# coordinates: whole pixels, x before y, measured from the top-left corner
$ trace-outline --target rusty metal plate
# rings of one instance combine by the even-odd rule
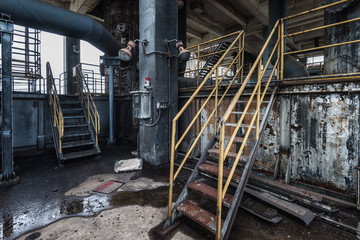
[[[97,192],[107,194],[109,194],[116,190],[123,185],[125,184],[122,182],[114,181],[110,180],[106,182],[93,190],[91,191],[93,192]]]
[[[206,173],[217,176],[218,174],[218,167],[214,165],[208,164],[202,164],[199,166],[199,170]],[[239,182],[241,178],[241,173],[237,171],[233,174],[232,180],[236,182]],[[230,173],[230,169],[223,169],[223,177],[226,178],[228,177]]]
[[[189,184],[188,187],[190,189],[195,192],[201,193],[203,195],[209,199],[214,200],[212,201],[217,201],[217,189],[210,186],[204,183],[197,181],[194,182]],[[223,200],[223,205],[229,208],[233,199],[233,196],[229,194],[226,194]]]
[[[206,228],[210,231],[214,233],[216,233],[216,216],[213,214],[205,210],[194,203],[190,201],[187,200],[181,204],[177,207],[178,211],[183,214],[187,217],[198,223],[202,226]]]

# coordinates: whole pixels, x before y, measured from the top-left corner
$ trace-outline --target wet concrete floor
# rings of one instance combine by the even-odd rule
[[[137,146],[128,142],[122,142],[114,147],[103,146],[101,156],[94,159],[72,162],[61,168],[57,167],[55,154],[29,155],[15,157],[16,171],[20,178],[20,183],[10,187],[0,189],[0,239],[91,239],[161,239],[152,231],[166,216],[168,196],[168,168],[152,169],[145,165],[144,170],[134,173],[114,174],[113,167],[116,160],[131,158],[131,151]],[[277,225],[269,224],[239,209],[238,215],[229,239],[356,239],[355,235],[326,224],[320,220],[315,220],[308,226],[289,216],[282,214],[283,220]],[[183,224],[165,239],[213,239],[214,236],[187,219],[183,219]],[[109,179],[126,182],[119,190],[109,195],[89,192]],[[179,192],[181,184],[178,184],[175,192]]]

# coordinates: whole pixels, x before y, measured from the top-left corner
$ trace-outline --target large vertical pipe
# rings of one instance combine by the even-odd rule
[[[73,73],[73,68],[79,64],[80,64],[80,40],[78,39],[73,38],[69,37],[64,37],[64,61],[65,83],[66,88],[64,93],[67,94],[75,94],[76,92],[76,87],[74,78],[75,76]]]
[[[1,104],[2,132],[1,145],[2,143],[2,168],[1,181],[9,180],[15,177],[15,174],[13,168],[13,147],[12,140],[13,118],[13,110],[12,87],[12,45],[13,23],[10,21],[4,21],[0,20],[1,37],[2,63],[2,81]]]
[[[167,103],[167,109],[161,111],[161,115],[158,122],[153,126],[141,124],[139,128],[140,142],[140,155],[149,165],[157,166],[165,164],[169,162],[169,153],[170,147],[169,132],[171,128],[170,118],[172,120],[177,111],[177,71],[178,67],[176,58],[171,58],[170,69],[167,66],[167,59],[162,55],[154,53],[146,55],[142,48],[139,52],[139,64],[140,68],[139,72],[140,86],[140,90],[144,90],[145,77],[149,77],[152,90],[152,114],[153,118],[146,123],[152,123],[158,118],[158,111],[155,104],[159,102]],[[178,29],[178,5],[176,0],[165,1],[149,0],[139,0],[140,30],[140,39],[146,39],[150,42],[146,47],[146,52],[149,53],[155,51],[167,52],[167,48],[165,44],[165,39],[171,40],[177,39]]]
[[[114,132],[113,125],[114,107],[114,78],[113,73],[114,69],[113,65],[110,65],[109,68],[109,144],[113,144],[114,142]]]

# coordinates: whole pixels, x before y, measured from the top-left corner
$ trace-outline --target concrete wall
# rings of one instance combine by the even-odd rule
[[[289,179],[302,181],[331,189],[341,190],[351,195],[355,194],[357,181],[356,169],[358,165],[359,153],[359,116],[360,112],[359,99],[360,83],[344,83],[340,84],[299,85],[283,88],[279,92],[290,94],[279,94],[268,121],[255,163],[255,168],[273,175],[277,161],[279,161],[279,176],[284,179],[288,171]],[[194,108],[202,106],[194,103],[186,113],[183,121],[179,121],[179,133],[183,132],[187,124],[195,112]],[[200,148],[204,151],[204,147],[210,139],[213,126],[213,121],[205,131],[201,138]],[[205,108],[201,114],[201,123],[206,122],[211,109]],[[186,138],[181,149],[186,149],[190,142],[191,138]],[[226,105],[232,97],[225,98]],[[181,106],[186,99],[181,98]],[[206,98],[202,98],[199,102],[203,102]]]
[[[13,137],[14,151],[35,150],[33,149],[42,150],[38,145],[38,136],[45,136],[45,148],[53,148],[52,132],[50,123],[48,103],[46,95],[33,94],[29,93],[14,93],[14,123]],[[131,97],[115,97],[116,121],[116,136],[131,137],[135,135],[137,131],[132,122],[132,118]],[[94,97],[95,103],[99,112],[101,124],[99,139],[103,141],[108,138],[109,124],[108,112],[109,108],[108,103],[108,97],[104,96],[105,97]]]

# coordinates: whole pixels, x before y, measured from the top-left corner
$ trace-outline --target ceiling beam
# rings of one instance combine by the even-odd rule
[[[232,9],[234,8],[230,6],[223,1],[220,4],[218,1],[214,0],[209,0],[206,2],[212,5],[217,9],[222,12],[240,25],[244,27],[247,23],[247,20],[238,13],[237,13]]]
[[[202,39],[201,35],[195,34],[196,33],[192,33],[188,31],[186,33],[187,37],[194,38],[198,40],[201,40]]]
[[[259,3],[255,0],[244,0],[246,1],[241,0],[237,0],[237,2],[246,8],[253,16],[265,26],[268,26],[268,15],[267,8],[262,8]]]
[[[70,10],[81,14],[85,14],[89,12],[95,8],[101,0],[73,0],[75,1],[71,1],[70,8]]]
[[[195,14],[188,14],[187,19],[187,24],[192,24],[190,25],[196,26],[206,32],[210,33],[216,37],[221,37],[219,36],[225,35],[223,31],[218,27],[211,23],[211,21],[209,21],[203,18],[198,18],[200,17],[193,15]]]

